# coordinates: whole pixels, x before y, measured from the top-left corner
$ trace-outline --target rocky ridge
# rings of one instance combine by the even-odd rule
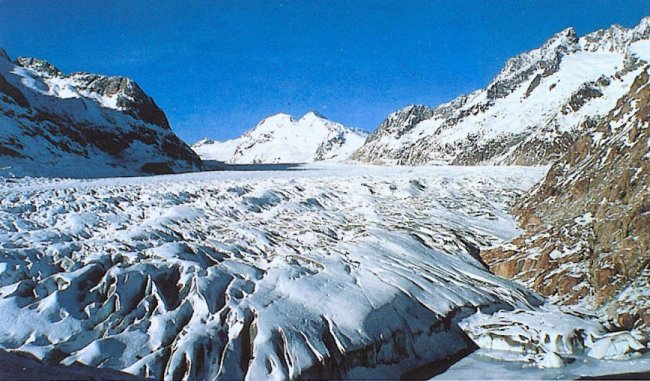
[[[421,106],[410,106],[391,115],[352,157],[355,161],[414,165],[442,163],[464,165],[491,164],[541,165],[550,163],[562,155],[584,130],[606,116],[619,98],[627,92],[644,62],[638,55],[648,51],[648,39],[650,35],[650,18],[644,18],[637,27],[626,29],[617,25],[579,37],[571,27],[556,34],[540,47],[510,59],[494,80],[485,88],[457,98],[432,110]]]
[[[200,158],[172,132],[164,113],[136,82],[124,77],[112,77],[87,73],[74,73],[66,75],[53,65],[41,59],[20,57],[13,62],[3,50],[0,56],[0,121],[3,127],[0,133],[0,165],[3,169],[0,176],[17,175],[71,177],[92,177],[171,173],[198,170],[202,165]]]
[[[516,279],[556,302],[567,304],[579,304],[594,308],[600,308],[602,317],[617,328],[650,330],[650,286],[648,282],[650,274],[650,199],[650,177],[650,66],[646,65],[634,80],[628,93],[618,100],[615,108],[602,120],[592,126],[585,126],[586,131],[568,149],[566,154],[551,167],[545,179],[530,191],[514,210],[526,232],[507,244],[483,252],[482,257],[496,274]]]

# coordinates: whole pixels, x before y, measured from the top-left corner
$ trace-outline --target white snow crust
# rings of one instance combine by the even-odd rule
[[[170,379],[246,378],[251,380],[305,377],[399,377],[405,370],[444,358],[472,345],[455,322],[480,308],[483,312],[536,306],[542,299],[511,282],[491,275],[472,254],[476,248],[491,245],[518,234],[514,222],[505,211],[515,197],[545,174],[542,168],[384,168],[360,166],[321,165],[283,172],[219,172],[137,178],[86,180],[3,179],[0,188],[0,331],[0,346],[7,350],[27,352],[48,362],[79,363],[122,370],[139,376]]]

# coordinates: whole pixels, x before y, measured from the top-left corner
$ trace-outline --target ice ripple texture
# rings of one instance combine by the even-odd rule
[[[515,236],[515,224],[505,211],[514,198],[542,176],[544,169],[516,168],[416,168],[404,170],[341,166],[269,173],[209,173],[148,178],[85,180],[2,179],[0,187],[0,346],[9,350],[27,352],[47,362],[68,364],[78,361],[92,366],[119,369],[141,376],[170,379],[341,377],[397,377],[405,371],[459,352],[471,344],[456,322],[474,312],[538,305],[541,299],[517,285],[489,274],[478,259],[477,249]]]

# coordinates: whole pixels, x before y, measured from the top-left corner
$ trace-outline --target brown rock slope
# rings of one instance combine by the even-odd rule
[[[519,280],[554,301],[566,304],[584,304],[593,308],[602,308],[601,316],[616,326],[628,329],[639,327],[650,331],[650,201],[648,185],[650,181],[650,66],[646,66],[636,78],[629,92],[620,99],[612,111],[577,140],[563,157],[551,167],[545,179],[529,192],[515,208],[515,213],[525,231],[523,235],[505,245],[483,252],[482,257],[496,274]]]

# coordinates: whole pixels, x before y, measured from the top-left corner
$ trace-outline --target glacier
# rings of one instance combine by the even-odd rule
[[[457,323],[475,312],[534,308],[543,300],[522,286],[488,273],[477,255],[478,248],[495,244],[518,234],[516,224],[505,211],[514,198],[538,180],[547,168],[439,167],[406,168],[330,165],[320,164],[283,172],[210,172],[142,178],[70,179],[2,178],[0,189],[0,348],[17,353],[27,353],[46,363],[80,364],[126,371],[137,376],[170,379],[341,377],[398,377],[407,370],[438,361],[474,346]]]

